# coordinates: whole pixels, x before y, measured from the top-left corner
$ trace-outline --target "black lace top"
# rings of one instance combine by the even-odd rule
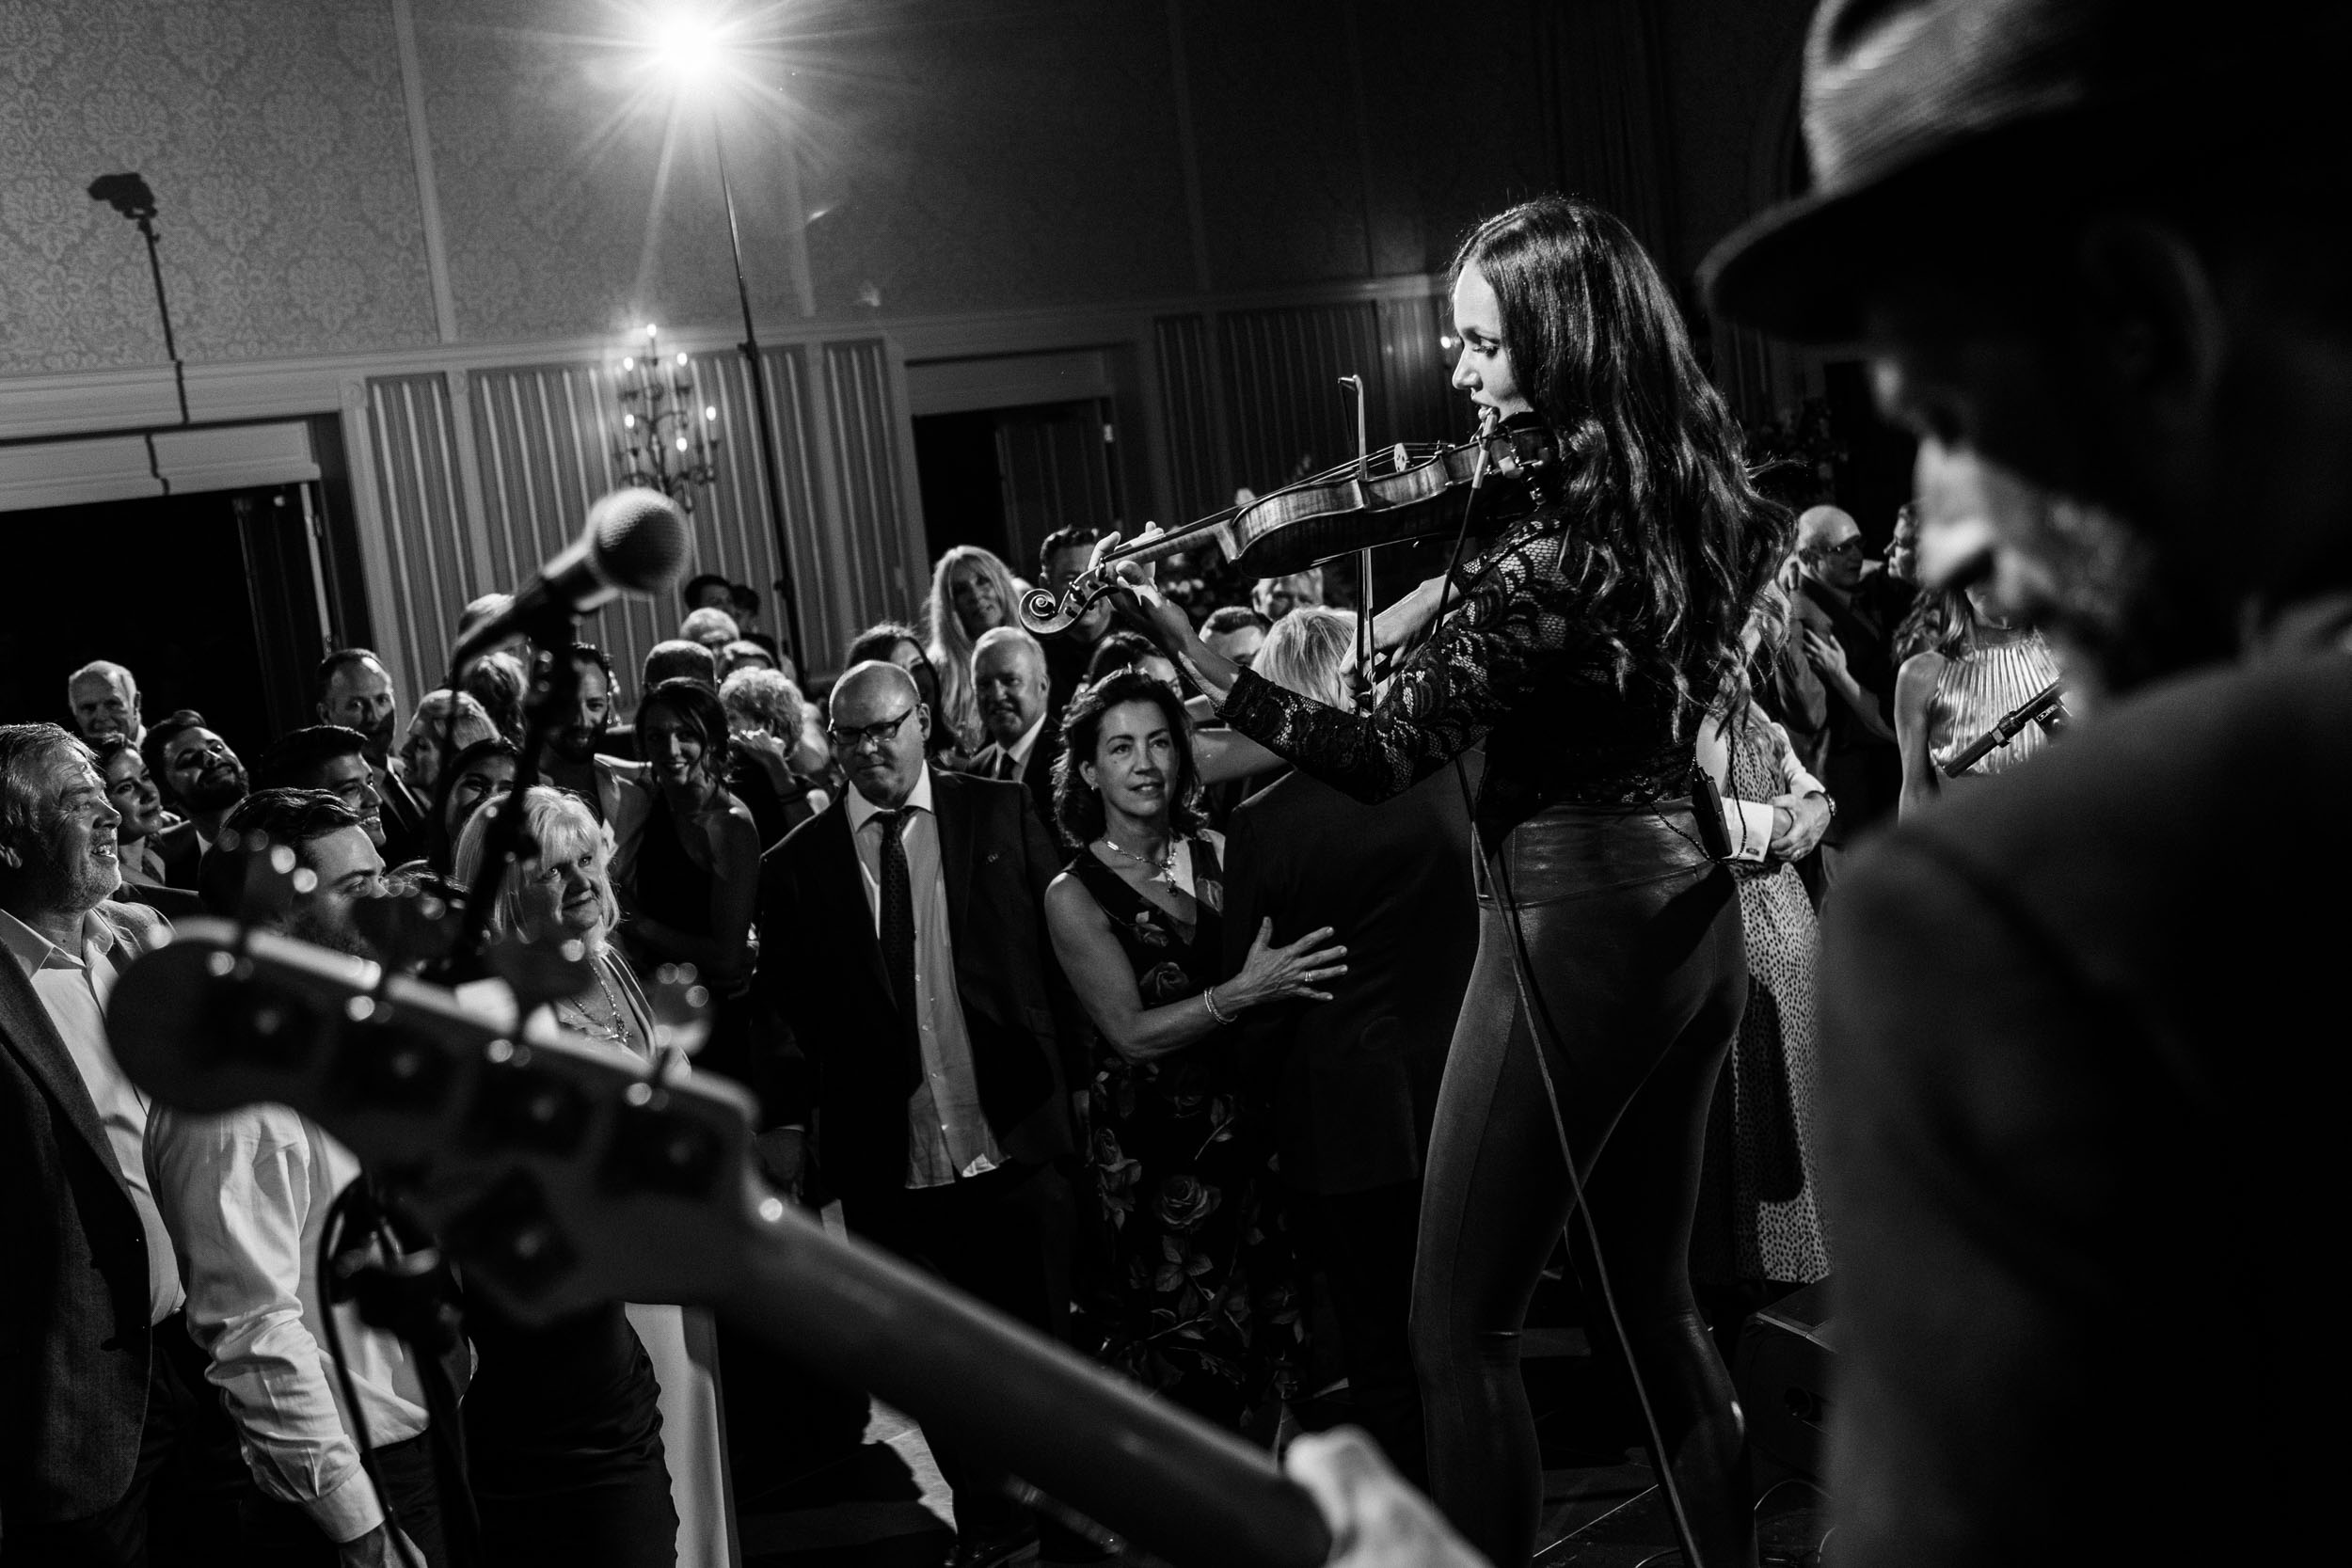
[[[1687,793],[1693,747],[1675,732],[1676,695],[1655,678],[1634,673],[1620,690],[1605,645],[1587,633],[1582,592],[1562,568],[1568,532],[1561,517],[1539,514],[1521,522],[1457,574],[1467,590],[1438,633],[1405,663],[1371,713],[1352,714],[1302,697],[1244,670],[1222,708],[1226,721],[1334,786],[1369,802],[1395,796],[1484,739],[1486,766],[1475,816],[1483,839],[1491,847],[1511,828],[1553,802],[1645,807]]]

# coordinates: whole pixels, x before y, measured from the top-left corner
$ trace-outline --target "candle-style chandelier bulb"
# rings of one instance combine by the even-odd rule
[[[614,452],[623,483],[660,490],[691,513],[695,489],[716,481],[715,454],[723,440],[716,430],[717,406],[699,398],[691,353],[675,350],[666,359],[659,345],[657,326],[647,325],[641,352],[622,358],[615,391],[623,409],[622,427],[628,435]],[[701,420],[693,417],[695,407],[704,409]],[[644,409],[643,435],[637,410]]]

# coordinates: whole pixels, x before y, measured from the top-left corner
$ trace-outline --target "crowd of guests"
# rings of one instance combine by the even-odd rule
[[[1163,652],[1099,598],[1066,635],[1041,642],[1014,615],[1026,583],[993,552],[964,545],[941,557],[919,616],[861,633],[821,705],[803,695],[792,659],[742,627],[757,601],[717,576],[689,584],[677,634],[646,656],[627,725],[611,660],[595,645],[493,650],[409,705],[372,651],[341,649],[317,670],[314,723],[265,740],[252,765],[194,708],[149,718],[131,670],[98,661],[67,679],[72,730],[16,724],[0,733],[11,850],[1,929],[96,1105],[142,1239],[111,1264],[144,1273],[151,1378],[171,1381],[171,1432],[136,1387],[104,1416],[60,1398],[52,1433],[137,1456],[128,1472],[62,1476],[118,1541],[210,1507],[247,1560],[392,1561],[394,1529],[441,1562],[453,1527],[427,1453],[435,1376],[403,1342],[334,1307],[378,1470],[363,1474],[308,1259],[355,1162],[326,1132],[278,1107],[198,1117],[150,1105],[112,1069],[91,1002],[175,914],[252,915],[240,842],[293,846],[311,877],[263,920],[310,942],[386,961],[356,913],[364,901],[412,888],[491,902],[491,930],[586,944],[594,984],[551,1009],[572,1034],[644,1058],[654,1037],[644,974],[691,964],[713,998],[698,1064],[755,1092],[764,1173],[804,1203],[840,1202],[848,1227],[1218,1423],[1264,1442],[1305,1395],[1318,1276],[1351,1411],[1408,1477],[1424,1474],[1419,1394],[1407,1338],[1422,1161],[1476,941],[1470,776],[1438,775],[1381,807],[1361,805],[1219,724]],[[1746,1024],[1717,1091],[1692,1267],[1720,1336],[1757,1306],[1829,1274],[1831,1241],[1812,1183],[1815,917],[1845,846],[1874,820],[1951,785],[1939,766],[2056,674],[2046,647],[1967,594],[1921,594],[1908,515],[1877,562],[1846,512],[1817,505],[1747,635],[1756,677],[1742,711],[1719,714],[1700,746],[1724,802],[1753,974]],[[733,1443],[742,1490],[857,1440],[863,1406],[694,1311],[633,1306],[532,1331],[470,1303],[468,1389],[469,1540],[611,1563],[725,1560],[720,1450]],[[1342,708],[1357,702],[1356,624],[1309,571],[1192,610],[1209,644],[1278,684]],[[967,1563],[999,1561],[1037,1530],[980,1455],[937,1444]],[[1059,594],[1088,568],[1098,536],[1066,530],[1045,540],[1033,580]],[[526,851],[501,872],[486,859],[494,821],[520,811]],[[532,726],[525,692],[554,669],[559,708]],[[2042,742],[2032,726],[1973,770],[2008,768]],[[539,783],[515,799],[527,747]],[[501,606],[469,606],[460,635]]]

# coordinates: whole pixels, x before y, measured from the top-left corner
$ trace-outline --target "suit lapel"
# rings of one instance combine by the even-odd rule
[[[947,895],[951,942],[965,927],[965,914],[971,880],[970,857],[973,849],[972,803],[958,779],[935,771],[932,786],[934,811],[937,820],[941,857]]]
[[[103,1159],[103,1169],[116,1170],[114,1156],[87,1086],[40,998],[12,953],[0,952],[0,1036],[66,1113],[67,1119]]]

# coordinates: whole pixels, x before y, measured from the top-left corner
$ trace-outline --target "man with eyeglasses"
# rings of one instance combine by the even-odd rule
[[[1058,1336],[1066,1329],[1073,1221],[1073,1193],[1053,1163],[1073,1148],[1063,1052],[1080,1046],[1073,1006],[1045,935],[1041,901],[1060,862],[1021,784],[942,771],[925,760],[932,717],[911,676],[896,664],[875,659],[849,669],[831,693],[828,733],[850,784],[839,801],[792,832],[763,858],[757,985],[805,1056],[813,1085],[785,1087],[780,1125],[759,1140],[770,1174],[787,1187],[798,1182],[812,1110],[823,1169],[852,1230],[1039,1330]],[[987,1568],[1031,1548],[1036,1527],[1025,1510],[1004,1499],[985,1458],[936,1441],[933,1449],[955,1495],[958,1568]]]
[[[1829,697],[1819,731],[1791,727],[1791,739],[1838,803],[1838,814],[1822,844],[1823,882],[1833,877],[1837,857],[1851,838],[1893,811],[1899,795],[1900,765],[1891,717],[1894,671],[1891,638],[1907,608],[1912,590],[1879,574],[1867,574],[1862,531],[1851,515],[1835,506],[1819,504],[1798,518],[1796,544],[1801,578],[1792,605],[1792,651],[1803,653]]]

